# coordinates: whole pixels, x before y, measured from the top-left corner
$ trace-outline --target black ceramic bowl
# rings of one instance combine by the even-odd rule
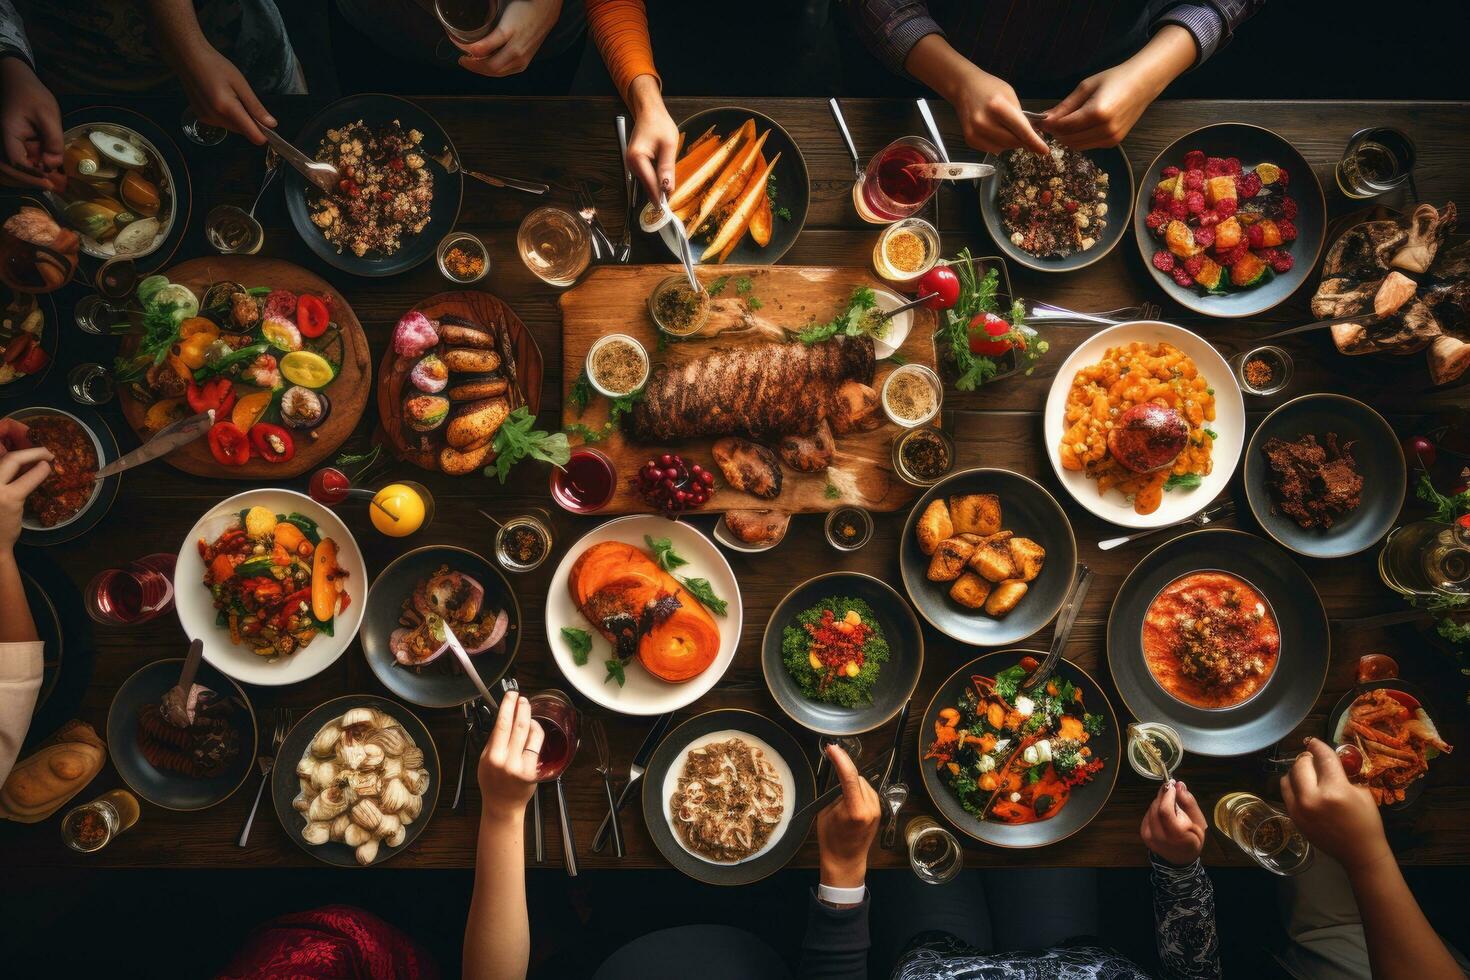
[[[1157,156],[1139,182],[1133,216],[1135,235],[1143,264],[1160,288],[1183,307],[1208,316],[1231,318],[1252,316],[1273,308],[1293,294],[1311,275],[1323,247],[1326,224],[1326,206],[1322,188],[1311,166],[1289,142],[1268,129],[1241,123],[1220,123],[1198,129],[1175,140]],[[1264,161],[1286,168],[1289,182],[1287,192],[1297,203],[1297,239],[1285,247],[1294,258],[1293,268],[1285,274],[1272,274],[1266,282],[1253,288],[1216,295],[1202,294],[1198,289],[1181,287],[1169,276],[1152,265],[1153,254],[1164,245],[1145,226],[1155,189],[1166,166],[1182,167],[1184,154],[1195,148],[1213,157],[1237,157],[1248,171]]]
[[[294,808],[293,801],[301,789],[296,767],[322,726],[352,708],[363,707],[375,708],[392,716],[422,751],[430,780],[419,817],[406,826],[406,838],[399,847],[380,846],[376,857],[369,867],[377,866],[411,847],[429,823],[434,811],[442,778],[442,769],[435,744],[423,722],[406,708],[390,699],[366,695],[347,695],[327,701],[298,720],[279,748],[271,777],[271,793],[276,813],[288,837],[308,854],[325,863],[339,867],[358,868],[354,848],[334,840],[320,845],[309,845],[302,839],[301,832],[306,823],[305,816]]]
[[[1440,717],[1424,691],[1415,685],[1397,678],[1392,678],[1362,683],[1347,691],[1334,705],[1328,715],[1325,731],[1325,738],[1329,745],[1338,745],[1337,730],[1343,716],[1360,694],[1377,689],[1385,689],[1409,695],[1435,722]],[[1398,811],[1410,808],[1424,793],[1426,776],[1422,776],[1405,787],[1403,800],[1383,806],[1383,809]],[[1432,759],[1429,766],[1433,772],[1434,763]]]
[[[109,710],[106,726],[109,753],[113,763],[126,784],[141,797],[162,808],[177,811],[201,810],[216,805],[231,796],[254,770],[258,745],[258,725],[251,703],[240,686],[204,661],[199,664],[196,682],[237,703],[240,709],[236,714],[240,737],[240,752],[226,773],[212,778],[197,779],[157,769],[144,756],[137,743],[138,715],[145,705],[159,702],[165,692],[177,684],[183,664],[182,658],[154,661],[132,674],[119,689]]]
[[[396,696],[423,707],[452,708],[474,699],[479,690],[459,666],[454,654],[447,652],[428,666],[416,670],[399,665],[389,647],[389,637],[398,626],[403,604],[417,586],[443,566],[473,577],[485,590],[484,609],[505,609],[510,619],[504,655],[488,650],[471,658],[486,685],[493,688],[513,662],[519,648],[521,617],[518,601],[503,574],[490,562],[472,551],[447,545],[430,545],[409,551],[395,559],[378,575],[369,592],[359,634],[367,661],[378,679]]]
[[[93,529],[108,513],[117,495],[122,474],[115,474],[102,480],[86,504],[72,517],[50,527],[41,527],[29,513],[23,515],[20,543],[33,546],[48,546],[73,540]],[[103,467],[117,460],[120,454],[116,439],[101,416],[93,409],[72,403],[63,408],[40,405],[17,410],[5,416],[26,422],[40,416],[55,415],[71,416],[93,439],[93,447],[98,459],[98,466]]]
[[[672,794],[671,770],[682,770],[687,748],[715,733],[728,731],[756,738],[772,749],[790,770],[794,785],[783,803],[786,814],[793,815],[816,798],[816,787],[811,765],[795,738],[785,728],[768,718],[743,709],[721,709],[699,714],[670,731],[656,749],[643,776],[642,806],[646,827],[657,848],[671,865],[694,879],[710,884],[733,886],[755,883],[789,864],[805,841],[816,815],[815,808],[804,815],[799,825],[788,821],[777,838],[756,855],[737,863],[722,863],[695,856],[677,839],[669,821],[669,798]]]
[[[389,256],[371,252],[359,258],[349,250],[338,252],[311,220],[311,203],[319,193],[293,168],[286,168],[285,194],[288,213],[298,233],[313,252],[331,266],[351,274],[368,277],[391,276],[411,269],[433,256],[441,239],[453,229],[460,210],[463,192],[463,174],[449,174],[431,157],[454,147],[435,117],[413,102],[386,94],[356,94],[333,103],[316,114],[298,134],[293,144],[309,157],[314,157],[327,132],[361,120],[371,130],[398,121],[407,129],[416,129],[424,134],[420,149],[434,178],[430,220],[421,232],[402,240],[399,249]]]
[[[890,721],[911,697],[923,667],[923,639],[918,620],[909,604],[890,586],[876,578],[857,572],[838,571],[816,576],[793,589],[777,605],[767,625],[762,642],[762,667],[771,695],[788,716],[811,731],[843,737],[869,731]],[[804,695],[783,662],[782,642],[787,628],[801,629],[796,616],[827,598],[856,598],[868,603],[889,647],[889,660],[881,665],[871,704],[850,708],[811,699]]]
[[[1087,712],[1103,715],[1108,723],[1105,732],[1088,740],[1094,758],[1103,760],[1105,768],[1088,783],[1075,789],[1066,804],[1051,818],[1027,824],[1012,825],[994,821],[982,821],[964,809],[938,775],[935,761],[922,758],[930,746],[938,715],[943,708],[955,705],[975,675],[991,677],[1019,662],[1026,655],[1044,662],[1047,653],[1033,650],[1007,650],[988,653],[960,667],[940,685],[922,717],[917,753],[924,786],[936,808],[956,829],[981,842],[1005,848],[1029,848],[1045,846],[1066,839],[1090,823],[1110,797],[1122,759],[1116,714],[1100,687],[1084,670],[1067,660],[1059,659],[1053,674],[1080,687]]]
[[[1309,714],[1322,690],[1330,658],[1331,637],[1325,612],[1310,578],[1283,550],[1257,536],[1230,529],[1206,529],[1183,534],[1149,553],[1126,578],[1111,609],[1107,630],[1109,666],[1120,696],[1136,719],[1166,722],[1178,731],[1186,751],[1216,757],[1239,756],[1268,747],[1289,734]],[[1268,681],[1250,699],[1230,708],[1211,709],[1194,706],[1172,696],[1156,681],[1144,658],[1141,635],[1147,610],[1160,591],[1180,577],[1199,571],[1223,571],[1246,581],[1268,600],[1282,639],[1277,663]]]
[[[1092,248],[1063,257],[1038,257],[1014,245],[1011,241],[998,205],[1000,186],[1006,175],[1005,155],[988,154],[983,160],[996,167],[996,174],[980,181],[978,189],[981,210],[988,232],[998,248],[1012,260],[1026,267],[1043,272],[1067,272],[1086,267],[1107,255],[1123,237],[1128,227],[1135,194],[1132,168],[1122,146],[1082,151],[1109,177],[1106,201],[1108,207],[1105,230]]]
[[[1404,500],[1407,479],[1406,464],[1398,438],[1386,420],[1368,405],[1347,396],[1317,392],[1287,402],[1268,414],[1253,434],[1245,455],[1244,482],[1249,506],[1265,532],[1287,549],[1310,558],[1336,558],[1357,554],[1376,544],[1394,525]],[[1273,437],[1293,441],[1309,433],[1316,436],[1320,445],[1325,434],[1331,432],[1337,435],[1340,446],[1350,444],[1350,452],[1364,481],[1360,506],[1342,517],[1330,528],[1303,528],[1291,518],[1276,512],[1274,493],[1267,482],[1273,474],[1262,447]]]
[[[1001,646],[1019,642],[1045,627],[1059,611],[1073,579],[1077,557],[1075,537],[1065,512],[1045,488],[1025,476],[1003,469],[979,468],[953,473],[928,490],[912,507],[900,543],[900,568],[905,588],[916,609],[932,626],[956,640],[975,646]],[[1038,542],[1046,551],[1043,569],[1014,610],[1000,620],[962,606],[949,597],[950,582],[930,582],[926,576],[931,559],[921,551],[915,531],[918,520],[932,500],[973,493],[993,493],[1000,497],[1002,528]]]
[[[690,143],[711,126],[719,136],[727,138],[748,119],[754,119],[757,135],[770,131],[761,153],[768,162],[779,152],[781,157],[772,171],[777,193],[772,208],[790,210],[790,219],[774,215],[770,243],[764,247],[757,245],[748,232],[744,234],[726,261],[727,265],[764,265],[776,263],[795,242],[804,225],[810,202],[810,185],[807,167],[799,147],[783,127],[768,116],[754,110],[734,106],[712,108],[693,114],[678,126]],[[663,240],[677,258],[676,240],[671,228],[663,233]],[[697,238],[693,243],[697,258],[705,246]]]

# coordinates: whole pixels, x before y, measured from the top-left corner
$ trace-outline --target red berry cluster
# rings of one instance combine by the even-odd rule
[[[681,455],[666,453],[656,458],[649,458],[631,481],[634,487],[646,503],[667,514],[699,508],[715,493],[714,474],[697,463],[689,464]]]

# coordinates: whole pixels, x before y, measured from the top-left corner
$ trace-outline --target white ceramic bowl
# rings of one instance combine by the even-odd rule
[[[18,410],[6,416],[22,422],[49,415],[63,416],[75,422],[88,437],[94,449],[98,468],[106,466],[110,461],[104,453],[103,444],[93,428],[75,415],[63,409],[46,406],[38,406]],[[94,482],[91,494],[83,506],[65,520],[48,527],[37,522],[29,512],[23,513],[21,524],[24,530],[46,533],[59,530],[72,524],[88,512],[97,502],[102,493],[104,481]]]
[[[914,310],[909,310],[895,316],[889,321],[887,332],[883,338],[874,338],[875,357],[880,360],[891,356],[902,346],[911,330],[914,320]],[[910,302],[911,298],[881,287],[873,287],[878,308],[886,313]]]
[[[336,661],[356,637],[361,621],[370,582],[361,550],[348,528],[335,513],[299,492],[269,488],[248,491],[223,500],[203,515],[185,537],[179,552],[174,574],[175,606],[186,636],[203,639],[203,659],[230,677],[245,683],[267,686],[289,685],[316,675]],[[216,613],[210,592],[204,583],[204,565],[197,546],[201,536],[212,542],[239,514],[253,506],[263,506],[279,514],[299,513],[317,522],[322,538],[331,538],[338,546],[338,562],[348,574],[343,585],[351,600],[346,610],[335,617],[333,635],[318,634],[308,645],[287,657],[271,658],[255,655],[248,646],[232,644],[228,629],[216,625]]]
[[[1061,483],[1077,503],[1092,514],[1120,526],[1141,529],[1161,527],[1185,520],[1210,504],[1228,484],[1239,462],[1244,442],[1245,416],[1241,392],[1231,368],[1211,344],[1198,335],[1175,325],[1157,321],[1132,321],[1101,330],[1075,349],[1059,369],[1049,391],[1044,411],[1045,450]],[[1214,392],[1217,418],[1209,425],[1218,435],[1212,450],[1212,468],[1199,487],[1165,492],[1160,506],[1150,514],[1136,514],[1131,499],[1115,488],[1099,495],[1096,480],[1088,478],[1084,471],[1066,469],[1061,464],[1059,448],[1065,428],[1065,407],[1068,392],[1077,370],[1100,361],[1106,349],[1134,342],[1155,343],[1167,341],[1190,358]]]

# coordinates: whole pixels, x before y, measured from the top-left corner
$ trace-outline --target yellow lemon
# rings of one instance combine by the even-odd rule
[[[369,509],[373,525],[381,532],[392,537],[402,537],[414,533],[423,525],[426,511],[424,499],[419,492],[412,487],[401,483],[392,483],[378,490]]]

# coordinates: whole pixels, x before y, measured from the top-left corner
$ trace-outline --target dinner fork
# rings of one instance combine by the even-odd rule
[[[609,808],[610,827],[616,857],[621,858],[625,856],[625,848],[620,828],[612,782],[609,747],[605,727],[600,716],[590,716],[587,721],[597,756],[597,770],[602,779]]]
[[[1077,321],[1110,325],[1137,320],[1156,320],[1161,312],[1161,306],[1147,302],[1139,306],[1121,308],[1099,313],[1087,313],[1075,311],[1044,302],[1035,302],[1026,313],[1026,322],[1033,325],[1039,322],[1055,322]]]
[[[630,261],[632,247],[633,227],[637,220],[636,200],[637,196],[637,185],[628,163],[628,140],[627,117],[618,114],[615,120],[621,155],[625,196],[625,220],[622,234],[614,257],[617,262],[624,264]]]
[[[464,168],[453,147],[447,144],[439,154],[425,154],[449,174],[461,173],[494,187],[515,190],[536,195],[545,195],[550,189],[550,185],[542,182],[489,174]]]
[[[577,203],[580,216],[587,223],[592,234],[592,244],[594,260],[604,256],[610,259],[616,259],[617,250],[598,218],[595,202],[588,184],[584,181],[578,181],[576,191]]]
[[[1111,550],[1124,544],[1166,529],[1191,523],[1202,528],[1222,519],[1233,516],[1235,509],[1233,501],[1227,500],[1216,506],[1205,509],[1189,518],[1159,527],[1146,530],[1129,535],[1098,541],[1098,549],[1104,551]]]
[[[275,716],[276,720],[273,730],[270,753],[258,757],[257,762],[261,775],[261,781],[254,801],[237,843],[241,847],[247,846],[255,816],[275,765],[277,755],[291,725],[291,712],[282,708]]]

